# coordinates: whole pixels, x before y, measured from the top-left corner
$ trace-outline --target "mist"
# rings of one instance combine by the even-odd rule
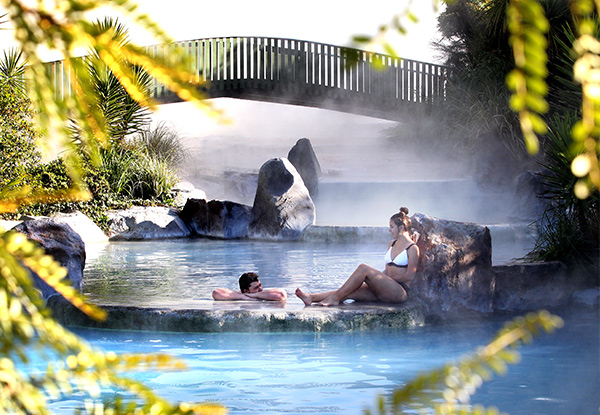
[[[254,197],[256,176],[262,164],[272,157],[285,157],[298,139],[306,137],[311,141],[323,172],[315,202],[317,209],[317,224],[325,225],[386,226],[390,215],[396,212],[400,206],[407,206],[412,213],[418,212],[446,219],[492,224],[505,223],[511,211],[514,190],[509,187],[499,192],[482,189],[475,179],[471,160],[459,160],[446,152],[421,148],[418,142],[409,145],[390,138],[390,130],[396,126],[397,122],[329,110],[227,98],[210,99],[214,107],[223,110],[230,123],[221,123],[190,104],[182,103],[162,105],[154,116],[154,122],[169,122],[179,133],[189,153],[189,160],[180,172],[182,179],[205,191],[209,199],[223,199],[251,205]],[[422,141],[425,147],[430,139]]]

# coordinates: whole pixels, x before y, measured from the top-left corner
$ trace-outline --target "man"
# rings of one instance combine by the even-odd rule
[[[287,298],[287,293],[281,289],[273,289],[263,290],[258,274],[252,272],[248,272],[241,275],[239,279],[240,293],[226,288],[218,288],[213,291],[212,295],[214,300],[221,301],[246,300],[257,300],[278,301],[285,302]]]

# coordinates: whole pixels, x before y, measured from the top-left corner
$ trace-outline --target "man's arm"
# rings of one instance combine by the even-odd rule
[[[270,301],[287,301],[287,293],[282,289],[268,289],[261,292],[253,293],[248,293],[242,294],[250,298]]]
[[[245,294],[238,292],[225,288],[217,288],[212,292],[212,296],[214,300],[219,301],[245,300],[252,300],[252,298],[247,297]]]

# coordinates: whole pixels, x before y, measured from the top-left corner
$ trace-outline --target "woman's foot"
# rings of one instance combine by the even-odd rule
[[[335,296],[332,295],[328,297],[320,302],[317,303],[317,305],[327,307],[331,306],[335,306],[339,305],[340,301],[333,297]]]
[[[310,306],[312,303],[312,298],[311,294],[305,293],[299,288],[297,288],[295,292],[296,296],[301,299],[306,306]]]

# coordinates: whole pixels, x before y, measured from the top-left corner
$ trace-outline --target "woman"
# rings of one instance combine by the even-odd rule
[[[389,229],[392,239],[388,246],[388,250],[385,256],[386,267],[383,272],[365,264],[361,264],[341,287],[334,291],[310,294],[303,292],[299,287],[295,293],[306,305],[315,304],[325,306],[335,306],[349,299],[360,301],[394,303],[401,303],[408,299],[410,288],[410,284],[416,273],[419,256],[419,248],[410,237],[411,223],[407,208],[402,207],[399,213],[395,214],[390,218]]]

